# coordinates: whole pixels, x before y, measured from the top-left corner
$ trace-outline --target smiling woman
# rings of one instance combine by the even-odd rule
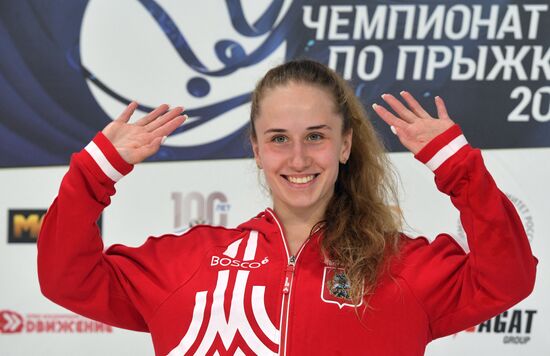
[[[185,121],[181,106],[170,110],[165,104],[133,123],[128,123],[137,105],[133,102],[86,147],[74,155],[57,197],[44,218],[38,242],[38,274],[43,293],[50,299],[78,313],[123,328],[150,332],[157,355],[215,354],[312,354],[422,355],[429,341],[466,329],[504,311],[531,293],[535,279],[536,261],[515,208],[495,184],[484,165],[480,151],[473,149],[448,115],[443,100],[436,97],[437,119],[428,114],[408,92],[400,93],[407,106],[389,93],[382,96],[393,112],[375,104],[373,108],[417,159],[433,171],[437,187],[448,196],[459,211],[471,251],[467,254],[449,234],[441,234],[431,242],[424,238],[411,238],[401,232],[395,190],[388,158],[357,98],[342,78],[320,63],[302,59],[275,67],[257,84],[252,101],[250,121],[254,157],[272,193],[273,206],[233,229],[203,225],[195,226],[180,236],[169,234],[147,240],[139,249],[116,244],[105,250],[95,222],[115,192],[114,185],[136,165],[157,151],[163,139]]]
[[[311,229],[323,225],[326,234],[321,243],[324,254],[334,263],[346,270],[351,286],[349,293],[356,305],[371,290],[382,263],[384,253],[396,254],[400,219],[390,165],[384,150],[360,103],[343,79],[321,64],[311,61],[294,61],[273,69],[259,82],[253,94],[251,113],[251,139],[257,165],[262,168],[271,191],[275,213],[283,223],[284,232],[292,255],[296,255],[298,250],[309,237]]]
[[[342,135],[343,121],[340,114],[336,112],[332,98],[322,89],[309,85],[292,83],[273,89],[262,101],[262,109],[255,121],[255,130],[260,132],[253,141],[253,149],[258,166],[262,167],[272,194],[274,209],[281,218],[285,216],[284,220],[290,219],[290,215],[305,215],[312,225],[322,220],[328,203],[333,194],[338,172],[339,161],[347,161],[351,146],[351,129]],[[303,234],[291,234],[287,232],[287,238],[292,241],[292,236],[298,235],[304,238]],[[297,252],[291,248],[291,253]]]

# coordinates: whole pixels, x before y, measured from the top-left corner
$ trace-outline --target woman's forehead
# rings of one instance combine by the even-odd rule
[[[317,93],[304,91],[281,90],[281,91],[271,93],[261,104],[260,113],[256,119],[255,124],[258,134],[262,134],[266,130],[297,130],[328,129],[336,129],[341,127],[342,123],[342,118],[334,109],[334,105],[330,97],[322,92]]]
[[[285,83],[279,84],[265,89],[262,100],[269,96],[271,96],[274,94],[283,95],[285,94],[294,96],[298,95],[303,96],[307,95],[310,96],[321,96],[325,99],[329,97],[331,101],[334,101],[334,96],[330,89],[319,84],[305,82],[299,81],[290,81]]]
[[[313,85],[298,83],[290,83],[283,86],[279,86],[268,90],[264,95],[260,103],[260,116],[273,116],[273,114],[286,113],[328,115],[333,115],[337,112],[334,100],[329,91]]]

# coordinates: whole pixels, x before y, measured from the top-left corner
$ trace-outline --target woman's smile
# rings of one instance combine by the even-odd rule
[[[291,185],[296,186],[302,188],[310,185],[313,184],[314,179],[318,177],[320,175],[318,174],[310,174],[308,175],[282,175],[282,177],[286,179]]]

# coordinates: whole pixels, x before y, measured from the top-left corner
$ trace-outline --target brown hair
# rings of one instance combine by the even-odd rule
[[[257,140],[254,123],[259,114],[261,101],[267,90],[286,85],[291,82],[315,85],[328,91],[333,98],[336,110],[343,118],[343,134],[353,130],[351,154],[346,164],[340,164],[334,194],[328,204],[323,223],[324,233],[321,244],[323,254],[330,259],[335,266],[343,268],[350,284],[349,297],[357,306],[363,296],[372,294],[386,258],[397,253],[399,249],[399,232],[401,221],[401,215],[398,207],[393,170],[387,157],[386,152],[371,123],[367,118],[362,106],[352,90],[342,78],[332,70],[322,64],[309,60],[294,60],[271,69],[258,83],[252,95],[250,126],[251,140]]]

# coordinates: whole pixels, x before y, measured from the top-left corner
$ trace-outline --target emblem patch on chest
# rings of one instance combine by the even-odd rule
[[[343,269],[329,266],[325,266],[324,271],[323,280],[321,288],[321,299],[327,303],[337,304],[340,309],[346,306],[354,307],[355,306],[352,302],[350,294],[350,286],[349,281]],[[359,307],[362,303],[362,300],[359,305]]]
[[[340,298],[351,300],[351,298],[349,294],[349,290],[350,286],[347,277],[343,271],[335,271],[332,279],[327,280],[327,286],[331,295],[335,297]]]

